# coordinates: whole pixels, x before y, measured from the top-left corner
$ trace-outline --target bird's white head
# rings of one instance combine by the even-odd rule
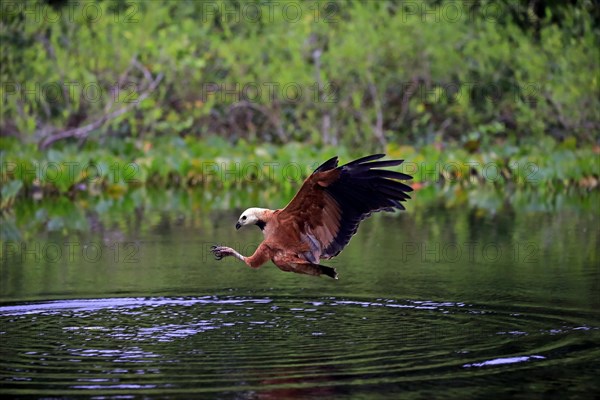
[[[270,211],[268,209],[260,208],[249,208],[242,213],[238,220],[236,224],[236,229],[240,229],[243,226],[257,224],[262,230],[264,227],[265,221],[262,219],[266,211]]]

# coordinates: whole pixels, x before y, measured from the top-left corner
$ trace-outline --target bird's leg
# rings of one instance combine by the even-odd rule
[[[251,268],[256,269],[272,258],[273,252],[268,245],[263,242],[257,249],[252,256],[245,257],[233,249],[228,247],[222,246],[212,246],[211,249],[217,260],[224,258],[222,257],[232,256],[242,261]]]
[[[211,247],[211,251],[214,255],[217,260],[221,260],[223,258],[228,256],[232,256],[244,262],[245,262],[245,257],[233,249],[228,247],[222,246],[218,246],[214,245]]]

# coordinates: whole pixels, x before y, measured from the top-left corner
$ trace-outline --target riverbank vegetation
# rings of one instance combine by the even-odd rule
[[[135,2],[114,0],[101,2],[34,1],[4,4],[1,20],[2,51],[0,66],[2,107],[0,111],[1,211],[9,216],[17,202],[62,199],[90,202],[103,209],[104,201],[134,198],[153,191],[193,190],[214,207],[237,206],[247,190],[259,190],[275,205],[295,191],[308,173],[327,158],[338,154],[343,162],[370,152],[386,152],[390,157],[406,159],[401,171],[412,174],[420,201],[442,197],[452,204],[464,204],[488,198],[488,192],[501,193],[504,199],[519,191],[553,198],[564,192],[588,193],[599,188],[600,133],[600,19],[592,1],[556,2],[481,1],[477,2],[401,1],[286,1],[276,2],[244,1]],[[53,218],[41,216],[44,226]]]
[[[129,223],[121,217],[161,211],[184,215],[219,209],[238,209],[253,205],[277,208],[286,204],[298,189],[306,176],[327,158],[338,155],[343,164],[361,153],[357,150],[329,146],[324,148],[305,144],[291,143],[284,145],[254,144],[241,139],[234,147],[225,139],[215,136],[206,139],[184,138],[162,138],[150,141],[133,141],[123,148],[121,139],[116,142],[116,149],[108,145],[100,147],[89,141],[81,149],[74,145],[57,146],[47,151],[40,151],[34,145],[24,146],[16,140],[4,140],[5,152],[11,156],[4,159],[2,197],[3,237],[18,238],[22,233],[18,227],[25,227],[24,231],[60,231],[86,230],[98,220],[108,225]],[[547,212],[566,207],[598,212],[594,205],[598,198],[598,148],[578,147],[568,142],[558,143],[549,137],[535,146],[517,146],[506,143],[484,151],[470,152],[462,147],[437,144],[418,147],[389,143],[385,150],[389,156],[406,160],[397,170],[414,175],[411,185],[416,189],[408,210],[431,207],[466,207],[478,209],[483,214],[494,214],[504,209],[515,209]]]

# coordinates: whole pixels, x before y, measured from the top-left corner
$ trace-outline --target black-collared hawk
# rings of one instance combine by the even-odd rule
[[[373,161],[383,158],[385,154],[377,154],[364,157],[338,167],[338,158],[334,157],[319,166],[305,181],[296,195],[285,208],[276,210],[257,208],[250,208],[243,212],[236,224],[236,229],[248,225],[257,225],[264,233],[264,240],[252,256],[246,257],[229,247],[212,246],[211,250],[218,260],[230,255],[244,262],[252,268],[258,268],[270,259],[281,270],[317,276],[323,274],[337,279],[337,273],[334,268],[318,264],[320,260],[332,258],[339,254],[356,232],[361,221],[370,216],[374,212],[382,211],[405,210],[401,202],[410,198],[407,193],[413,189],[400,181],[413,179],[410,175],[379,168],[401,165],[403,160]]]

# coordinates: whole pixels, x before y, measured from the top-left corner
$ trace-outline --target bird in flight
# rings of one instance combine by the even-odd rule
[[[385,154],[375,154],[358,159],[338,167],[338,157],[333,157],[317,168],[305,181],[296,195],[285,208],[276,210],[260,208],[249,208],[242,213],[236,224],[236,229],[249,225],[256,225],[263,231],[264,239],[252,256],[246,257],[231,248],[222,246],[212,246],[211,250],[217,260],[229,256],[233,256],[255,269],[270,260],[280,269],[285,271],[318,276],[322,274],[337,279],[337,272],[334,268],[318,264],[320,260],[333,258],[340,253],[356,232],[361,221],[370,216],[374,212],[382,211],[405,210],[401,202],[410,198],[407,193],[413,189],[400,181],[413,179],[410,175],[380,168],[400,165],[404,160],[380,160]]]

